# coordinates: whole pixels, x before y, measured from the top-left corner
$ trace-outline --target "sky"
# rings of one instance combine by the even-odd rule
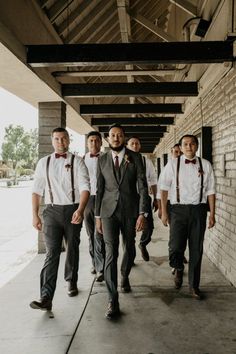
[[[16,96],[12,94],[0,87],[0,153],[1,151],[1,146],[3,142],[5,133],[5,128],[11,124],[16,125],[20,125],[24,127],[25,131],[28,131],[32,129],[38,128],[38,110],[34,107]],[[71,152],[77,152],[81,157],[84,153],[84,145],[83,147],[84,137],[80,135],[69,129],[68,130],[72,137],[72,141],[70,145]]]

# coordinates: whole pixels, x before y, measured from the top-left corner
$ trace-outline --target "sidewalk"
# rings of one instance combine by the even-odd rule
[[[93,283],[93,278],[90,272],[91,264],[88,253],[87,237],[84,230],[82,234],[80,271],[79,278],[79,296],[70,299],[66,294],[67,286],[63,279],[63,266],[60,267],[57,289],[54,302],[55,319],[49,319],[46,313],[30,309],[29,302],[38,298],[39,288],[39,273],[45,255],[38,255],[17,277],[0,289],[0,317],[1,321],[0,334],[0,353],[13,354],[60,354],[64,353],[75,354],[191,354],[236,354],[236,334],[235,330],[236,316],[236,291],[205,256],[203,262],[201,288],[207,298],[203,301],[198,301],[191,298],[188,293],[187,274],[186,270],[182,289],[178,291],[173,288],[173,280],[168,263],[167,251],[168,239],[168,230],[159,223],[156,227],[152,242],[149,248],[151,257],[149,262],[144,262],[141,258],[139,249],[137,247],[137,257],[130,278],[132,292],[128,294],[120,294],[120,304],[122,316],[115,321],[108,321],[104,315],[107,304],[107,296],[105,284]],[[79,321],[80,323],[70,346],[70,342]],[[64,254],[62,254],[61,265],[64,265]],[[91,296],[90,290],[93,284]]]

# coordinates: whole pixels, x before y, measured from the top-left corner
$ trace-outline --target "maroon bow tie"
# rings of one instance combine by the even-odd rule
[[[99,157],[100,154],[99,153],[95,154],[90,153],[90,158],[97,157]]]
[[[55,153],[55,158],[58,158],[63,157],[65,160],[67,158],[67,154],[65,153],[61,154],[57,153]]]
[[[187,164],[191,163],[196,164],[196,159],[191,160],[187,159],[185,159],[185,164]]]

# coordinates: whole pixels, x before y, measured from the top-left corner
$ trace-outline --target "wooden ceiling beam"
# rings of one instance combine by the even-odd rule
[[[27,52],[27,63],[33,67],[58,66],[75,66],[129,64],[176,64],[184,63],[188,64],[201,63],[220,63],[234,61],[234,40],[226,41],[213,41],[191,42],[164,42],[142,43],[112,43],[90,44],[38,45],[30,45],[26,46]]]

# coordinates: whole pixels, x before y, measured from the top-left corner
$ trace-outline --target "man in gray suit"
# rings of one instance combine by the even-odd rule
[[[97,174],[97,192],[95,210],[97,231],[103,235],[106,251],[105,269],[104,274],[109,296],[109,301],[106,316],[109,320],[120,314],[119,307],[117,285],[117,263],[119,244],[119,234],[122,233],[124,252],[121,267],[121,292],[130,292],[129,274],[135,257],[135,232],[143,230],[148,211],[148,189],[141,155],[125,148],[125,137],[123,128],[119,124],[115,124],[109,128],[109,135],[108,139],[111,150],[98,159]]]

